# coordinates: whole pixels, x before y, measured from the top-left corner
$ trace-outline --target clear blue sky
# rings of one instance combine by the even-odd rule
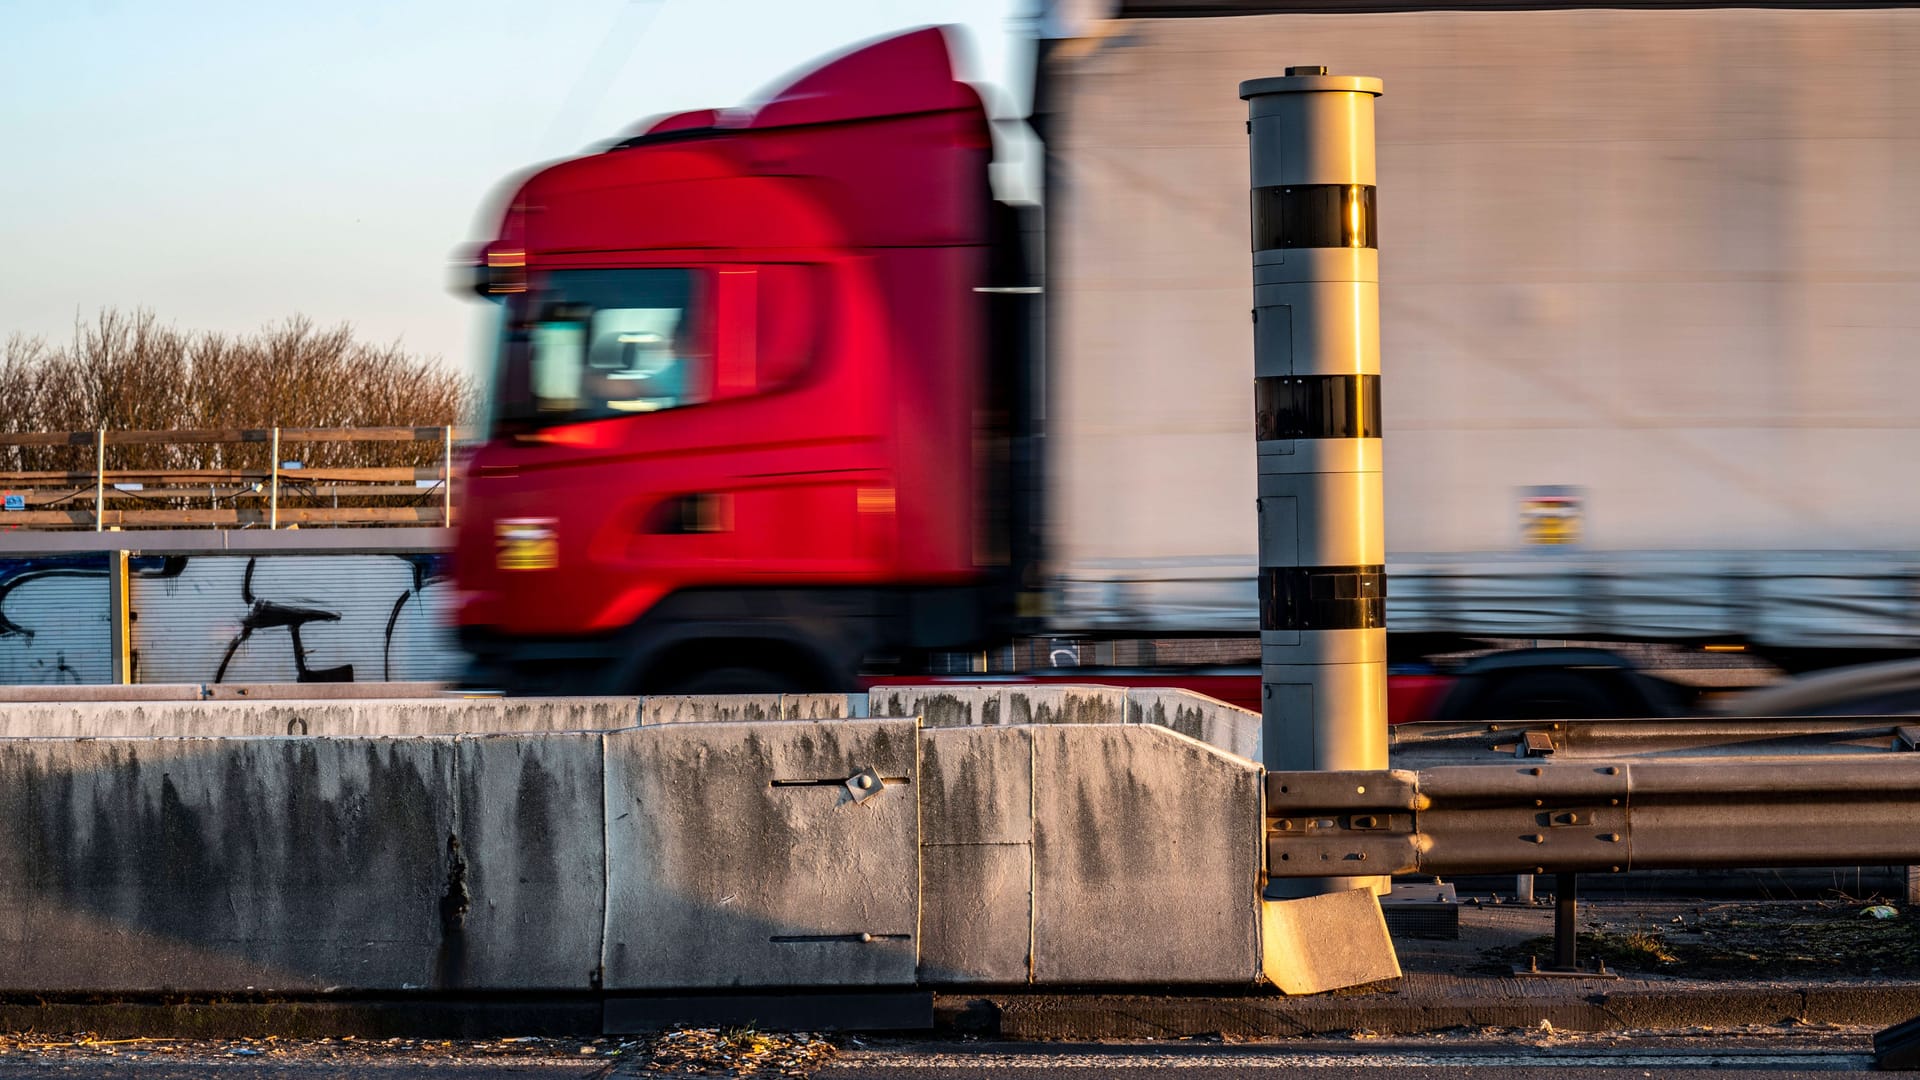
[[[1031,0],[442,0],[0,0],[0,338],[17,331],[65,340],[75,319],[103,306],[145,307],[184,328],[244,331],[297,312],[466,367],[477,363],[478,305],[448,291],[450,257],[489,228],[478,213],[502,178],[533,163],[577,153],[655,113],[735,104],[808,60],[894,28],[956,22],[972,30],[975,77],[1004,89],[1022,48],[1009,42]]]

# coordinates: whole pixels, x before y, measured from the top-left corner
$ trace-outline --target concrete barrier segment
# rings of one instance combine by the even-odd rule
[[[313,738],[12,740],[0,742],[0,813],[19,825],[0,840],[0,992],[197,993],[455,990],[591,990],[598,985],[605,871],[602,754],[598,732],[388,739]]]
[[[320,992],[338,988],[406,990],[436,986],[446,940],[439,911],[447,882],[447,848],[456,831],[451,793],[455,754],[452,740],[279,739],[10,740],[0,747],[0,882],[0,991],[112,993]]]
[[[914,719],[752,723],[663,723],[604,735],[607,904],[603,961],[605,990],[777,987],[909,986],[914,983],[919,934],[918,813],[919,750]]]
[[[435,682],[389,682],[357,683],[200,683],[201,697],[206,700],[301,700],[430,699],[444,697],[465,698],[469,696],[448,689],[447,684]]]
[[[456,740],[455,834],[461,844],[457,859],[451,851],[439,907],[444,944],[435,983],[446,989],[525,990],[598,988],[607,863],[606,858],[602,735],[596,731],[464,736]]]
[[[1254,984],[1261,973],[1260,889],[1260,766],[1165,728],[1149,725],[1064,725],[1031,728],[1034,748],[1034,982],[1050,984]]]
[[[633,726],[640,721],[640,698],[603,697],[599,698],[432,698],[381,700],[166,701],[17,703],[0,706],[0,738],[52,737],[59,738],[230,737],[281,735],[356,737],[443,735],[490,732],[599,731]]]
[[[0,685],[0,702],[172,701],[245,699],[256,700],[283,699],[313,700],[419,698],[462,695],[437,682],[358,682],[354,683],[148,683],[53,685]]]
[[[155,701],[199,701],[206,697],[203,684],[183,683],[179,684],[154,684],[8,685],[0,686],[0,704],[34,702]]]
[[[920,850],[921,926],[919,978],[929,985],[1021,985],[1033,982],[1034,784],[1033,736],[1030,728],[949,727],[921,730]]]

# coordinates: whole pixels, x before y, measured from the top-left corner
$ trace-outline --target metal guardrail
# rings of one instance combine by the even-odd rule
[[[1914,750],[1920,747],[1920,716],[1848,716],[1844,717],[1728,718],[1481,722],[1421,722],[1395,726],[1389,730],[1390,762],[1395,768],[1416,769],[1445,765],[1479,764],[1515,758],[1555,762],[1575,760],[1659,757],[1663,759],[1740,756],[1796,757]]]
[[[1401,873],[1439,874],[1617,872],[1652,869],[1920,864],[1920,754],[1886,753],[1875,757],[1856,753],[1821,757],[1742,757],[1442,766],[1418,770],[1270,773],[1267,777],[1267,871],[1274,877],[1356,876]]]
[[[0,486],[8,497],[0,528],[115,528],[212,526],[280,528],[284,525],[451,525],[455,516],[452,486],[456,445],[471,433],[449,426],[424,427],[268,428],[152,431],[146,430],[0,433],[0,447],[90,447],[94,468],[0,471]],[[438,462],[432,466],[286,467],[282,447],[292,444],[425,443],[433,446]],[[109,469],[109,447],[173,447],[254,444],[266,450],[262,467]],[[401,500],[412,505],[337,505],[342,498],[350,502],[374,499]]]

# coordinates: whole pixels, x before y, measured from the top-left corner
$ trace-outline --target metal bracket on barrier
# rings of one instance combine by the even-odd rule
[[[880,793],[887,786],[879,773],[873,767],[867,766],[849,778],[843,783],[856,804],[862,804]]]

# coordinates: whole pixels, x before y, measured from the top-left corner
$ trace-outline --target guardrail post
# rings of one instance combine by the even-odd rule
[[[269,529],[277,529],[278,474],[280,466],[280,429],[277,425],[271,431]]]
[[[104,491],[104,459],[106,430],[103,426],[97,431],[96,448],[96,489],[95,512],[95,532],[104,531],[105,496]]]
[[[453,524],[453,465],[454,429],[449,424],[444,430],[443,476],[442,480],[443,492],[444,526],[451,528]]]
[[[1556,875],[1554,949],[1554,965],[1557,970],[1569,971],[1577,969],[1577,875],[1573,873],[1560,873]]]
[[[1375,188],[1374,99],[1384,92],[1379,78],[1336,75],[1318,66],[1287,68],[1284,77],[1249,80],[1238,87],[1249,108],[1254,329],[1263,764],[1270,770],[1379,770],[1387,767],[1384,529],[1382,523],[1378,253]],[[1360,888],[1387,891],[1386,876],[1293,879],[1270,887],[1269,896],[1301,896]]]

